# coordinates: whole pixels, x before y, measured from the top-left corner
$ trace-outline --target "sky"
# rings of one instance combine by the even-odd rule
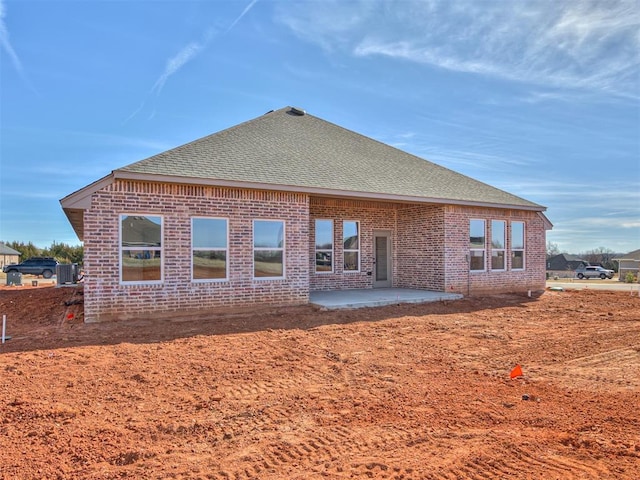
[[[114,0],[108,1],[0,0],[0,240],[31,242],[42,248],[54,243],[80,244],[62,210],[58,200],[123,166],[289,105],[305,109],[308,113],[393,146],[547,207],[546,215],[554,226],[546,238],[564,252],[581,253],[602,247],[622,254],[640,248],[640,0],[530,0],[418,1],[356,0],[342,1],[244,0],[230,1]]]

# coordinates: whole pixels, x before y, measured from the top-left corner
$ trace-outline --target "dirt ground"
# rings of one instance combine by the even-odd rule
[[[640,299],[627,293],[595,291],[548,291],[536,299],[513,295],[344,311],[321,311],[310,306],[210,315],[200,319],[144,320],[95,324],[82,324],[82,291],[76,287],[54,288],[0,288],[0,314],[7,314],[7,334],[13,337],[0,347],[0,478],[7,479],[464,479],[640,479]],[[522,366],[523,376],[511,379],[509,374],[517,363]]]

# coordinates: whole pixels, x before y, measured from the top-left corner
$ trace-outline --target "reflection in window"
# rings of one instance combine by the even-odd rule
[[[192,276],[193,280],[218,280],[227,278],[227,247],[228,243],[227,228],[227,219],[201,218],[192,218]]]
[[[315,221],[315,250],[316,272],[333,272],[333,265],[332,261],[333,257],[333,220],[321,220],[319,219]]]
[[[344,271],[359,271],[360,267],[360,252],[359,229],[359,222],[355,221],[343,221],[343,244],[344,266]]]
[[[254,252],[254,278],[283,278],[284,276],[284,221],[260,220],[254,220],[253,242]]]
[[[497,220],[491,220],[491,239],[492,251],[491,266],[492,270],[506,270],[505,257],[505,245],[506,223],[505,221]]]
[[[470,222],[470,253],[469,262],[471,271],[481,271],[485,270],[485,252],[486,248],[485,229],[485,221],[483,220],[472,219]]]
[[[524,222],[516,221],[511,222],[511,270],[522,270],[525,268],[524,259],[525,249],[524,226]]]
[[[144,216],[120,215],[121,256],[121,282],[156,283],[162,281],[162,216]]]

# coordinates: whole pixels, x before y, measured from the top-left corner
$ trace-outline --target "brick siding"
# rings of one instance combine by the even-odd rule
[[[397,204],[371,201],[353,201],[336,199],[311,198],[310,202],[310,235],[309,248],[310,276],[309,283],[311,291],[373,288],[373,236],[374,230],[386,230],[392,233],[392,246],[396,243]],[[315,219],[333,220],[334,230],[334,244],[333,273],[316,273],[315,268]],[[360,272],[343,271],[344,260],[342,244],[343,240],[343,220],[359,221],[360,231]],[[394,270],[392,274],[394,278],[396,274],[394,259]]]
[[[91,208],[84,212],[85,234],[85,270],[88,274],[85,280],[85,320],[89,322],[133,317],[169,315],[176,311],[182,315],[219,307],[262,304],[300,304],[308,302],[308,196],[303,194],[125,181],[117,181],[93,195]],[[160,284],[136,285],[121,284],[119,275],[119,223],[121,214],[162,215],[164,227],[163,249],[164,281]],[[228,281],[191,282],[191,220],[192,216],[221,217],[229,219]],[[276,280],[253,280],[253,263],[252,223],[254,219],[276,219],[285,221],[286,243],[285,278]]]
[[[319,198],[302,194],[204,186],[193,186],[119,180],[92,195],[92,207],[84,212],[85,244],[85,318],[88,322],[146,316],[184,315],[217,308],[272,304],[282,305],[308,303],[309,291],[373,287],[373,236],[376,229],[391,233],[392,279],[394,287],[416,288],[470,294],[480,294],[545,289],[545,233],[543,219],[534,212],[458,206],[403,204],[372,201]],[[163,246],[164,280],[158,284],[135,285],[120,283],[119,264],[120,260],[119,227],[121,214],[162,215],[164,231]],[[488,239],[492,219],[507,221],[507,232],[511,221],[525,221],[525,271],[512,271],[510,263],[510,239],[507,233],[506,271],[490,271],[490,264],[485,272],[468,272],[469,222],[471,218],[486,219]],[[228,280],[211,282],[191,282],[191,217],[216,217],[229,219]],[[286,240],[285,279],[257,280],[253,278],[252,222],[258,218],[285,221]],[[329,219],[334,221],[333,273],[315,272],[315,219]],[[343,272],[342,220],[357,220],[360,226],[360,272]],[[485,257],[490,260],[491,252],[488,248]]]
[[[446,236],[445,259],[446,279],[445,290],[470,295],[496,293],[537,291],[544,290],[546,278],[546,233],[543,220],[536,212],[485,208],[476,208],[457,206],[446,206],[445,211],[445,226]],[[487,244],[490,244],[491,231],[491,220],[503,220],[507,222],[506,249],[506,271],[491,271],[491,251],[488,247],[485,254],[488,270],[481,272],[469,272],[468,258],[469,250],[469,223],[470,219],[484,219],[486,223]],[[510,242],[509,227],[511,221],[523,221],[525,225],[525,270],[511,270]]]

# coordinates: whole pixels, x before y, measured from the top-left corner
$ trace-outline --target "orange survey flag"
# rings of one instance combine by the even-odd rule
[[[512,379],[521,376],[523,376],[523,374],[521,366],[518,364],[511,370],[510,377]]]

